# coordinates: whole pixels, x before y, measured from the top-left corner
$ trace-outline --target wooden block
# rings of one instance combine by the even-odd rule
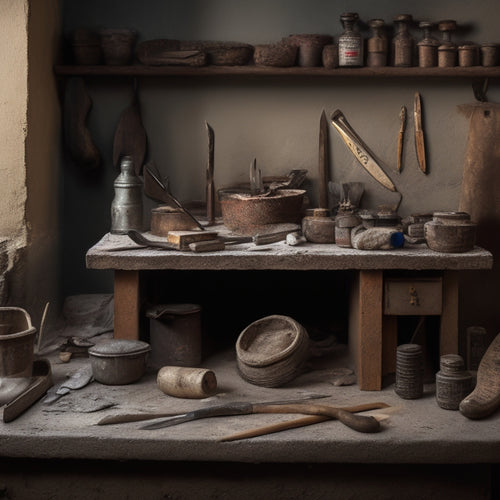
[[[139,339],[140,292],[139,271],[135,271],[115,270],[114,277],[114,338],[137,340]]]
[[[408,315],[412,316],[433,315],[440,315],[442,311],[442,280],[439,278],[420,278],[416,279],[394,278],[389,278],[385,280],[384,287],[384,314],[398,316]]]
[[[358,272],[351,288],[351,294],[349,324],[349,350],[354,361],[358,384],[361,390],[382,390],[382,351],[383,347],[382,328],[383,271],[364,270]]]
[[[167,241],[173,244],[180,250],[189,250],[189,244],[202,241],[215,240],[217,237],[217,232],[213,231],[168,231]]]
[[[440,355],[451,354],[458,354],[458,314],[459,294],[458,271],[444,271],[443,276],[443,305],[441,317],[440,332]]]
[[[394,374],[396,370],[396,353],[398,341],[397,328],[397,316],[383,316],[383,337],[382,360],[382,375]]]

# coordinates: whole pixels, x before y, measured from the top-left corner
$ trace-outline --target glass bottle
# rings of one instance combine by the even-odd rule
[[[388,45],[387,37],[384,30],[385,22],[381,19],[373,19],[368,22],[373,31],[373,36],[367,40],[367,66],[372,67],[379,67],[387,65]]]
[[[135,173],[132,157],[128,156],[124,156],[121,161],[120,168],[121,172],[115,180],[114,185],[115,195],[111,205],[111,227],[110,232],[113,234],[126,234],[130,230],[142,231],[142,214],[143,210],[142,203],[142,183],[139,177]]]
[[[413,63],[414,40],[409,31],[409,25],[413,20],[411,15],[407,14],[402,14],[394,17],[394,22],[396,25],[396,32],[392,41],[392,52],[393,56],[392,58],[393,66],[400,67],[410,67]]]
[[[363,39],[360,33],[355,29],[355,25],[359,18],[358,13],[344,13],[339,17],[344,27],[344,31],[339,37],[338,41],[339,61],[339,67],[356,67],[363,66]]]
[[[438,65],[438,47],[440,44],[439,40],[431,35],[431,31],[435,24],[429,21],[421,21],[419,24],[419,28],[423,29],[423,38],[417,43],[418,49],[418,62],[419,67],[434,67]]]

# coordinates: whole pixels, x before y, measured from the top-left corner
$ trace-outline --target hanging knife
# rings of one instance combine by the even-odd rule
[[[406,129],[407,110],[405,106],[402,106],[400,112],[400,128],[398,136],[397,164],[397,168],[398,172],[401,172],[402,164],[402,160],[403,146],[405,129]]]
[[[414,116],[415,138],[415,144],[417,157],[420,169],[425,174],[427,173],[425,148],[424,135],[422,127],[422,122],[421,99],[420,94],[416,91],[414,102]]]
[[[206,184],[207,225],[211,226],[215,224],[215,197],[214,174],[214,140],[215,140],[213,128],[205,120],[205,124],[208,136],[208,157],[206,173],[206,177],[207,186]]]
[[[319,208],[328,208],[328,158],[329,154],[328,147],[328,124],[325,111],[323,111],[320,120],[319,143]]]
[[[357,415],[333,406],[309,404],[302,404],[291,401],[283,401],[272,403],[258,403],[236,402],[197,410],[181,415],[166,418],[160,421],[145,425],[141,429],[152,430],[171,426],[194,420],[218,416],[228,416],[243,415],[259,413],[299,413],[313,415],[321,415],[338,419],[347,426],[360,432],[371,433],[380,431],[380,424],[378,420],[371,416],[367,416]]]
[[[352,128],[341,111],[337,109],[331,116],[332,125],[336,128],[345,143],[357,159],[370,175],[382,185],[389,190],[395,192],[397,191],[391,180],[376,161],[374,156],[362,140]]]

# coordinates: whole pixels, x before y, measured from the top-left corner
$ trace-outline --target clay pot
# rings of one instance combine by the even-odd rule
[[[133,47],[137,36],[137,34],[134,30],[124,29],[105,29],[100,31],[100,42],[105,64],[110,65],[126,65],[131,63],[133,51]]]
[[[424,234],[428,247],[433,250],[440,252],[451,253],[460,253],[469,251],[473,249],[475,243],[477,224],[471,222],[469,214],[462,212],[435,212],[433,215],[433,220],[424,224]]]

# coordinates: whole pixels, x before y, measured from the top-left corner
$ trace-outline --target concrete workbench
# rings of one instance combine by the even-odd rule
[[[384,288],[388,271],[419,272],[424,278],[428,272],[437,273],[440,326],[440,354],[458,353],[459,347],[458,328],[458,270],[490,270],[493,263],[492,253],[478,247],[466,253],[441,253],[430,250],[426,245],[407,245],[402,249],[368,251],[345,248],[332,244],[316,244],[308,243],[298,246],[290,246],[283,242],[260,246],[250,243],[226,247],[223,251],[204,253],[185,252],[139,247],[126,236],[107,234],[87,252],[86,263],[89,269],[114,269],[115,325],[115,337],[136,339],[140,337],[140,321],[142,301],[141,273],[145,271],[175,270],[222,271],[232,270],[249,271],[265,270],[302,271],[354,271],[355,275],[350,292],[349,345],[355,364],[359,387],[364,390],[381,390],[383,375],[394,371],[394,364],[397,336],[395,316],[387,313],[384,304]],[[425,315],[430,313],[417,301],[412,314]],[[224,227],[214,226],[213,231],[227,232]],[[414,280],[407,285],[414,288]],[[151,239],[162,239],[148,234]]]
[[[150,370],[139,382],[125,386],[107,386],[94,382],[65,396],[50,406],[40,401],[11,423],[0,423],[0,486],[13,498],[176,498],[183,499],[234,498],[235,492],[240,499],[269,498],[270,490],[274,499],[362,498],[453,499],[491,499],[497,483],[500,458],[500,412],[485,420],[470,421],[456,411],[443,410],[435,403],[434,384],[426,385],[423,399],[405,400],[397,397],[392,385],[377,393],[361,392],[356,385],[336,387],[331,384],[334,370],[349,368],[341,349],[332,355],[330,364],[323,364],[321,369],[305,373],[284,387],[271,389],[251,385],[242,380],[236,371],[235,352],[231,349],[204,360],[203,365],[216,373],[219,390],[218,395],[202,400],[177,399],[164,394],[156,387],[156,372]],[[232,401],[271,401],[299,398],[312,393],[328,395],[315,402],[341,406],[381,401],[392,407],[374,412],[387,415],[378,434],[361,434],[334,420],[309,426],[234,442],[219,442],[220,438],[240,431],[300,418],[296,415],[248,415],[200,420],[157,430],[140,430],[141,422],[102,426],[96,425],[104,416],[135,412],[182,412]],[[55,385],[89,361],[78,357],[63,365],[55,355],[50,356]]]

